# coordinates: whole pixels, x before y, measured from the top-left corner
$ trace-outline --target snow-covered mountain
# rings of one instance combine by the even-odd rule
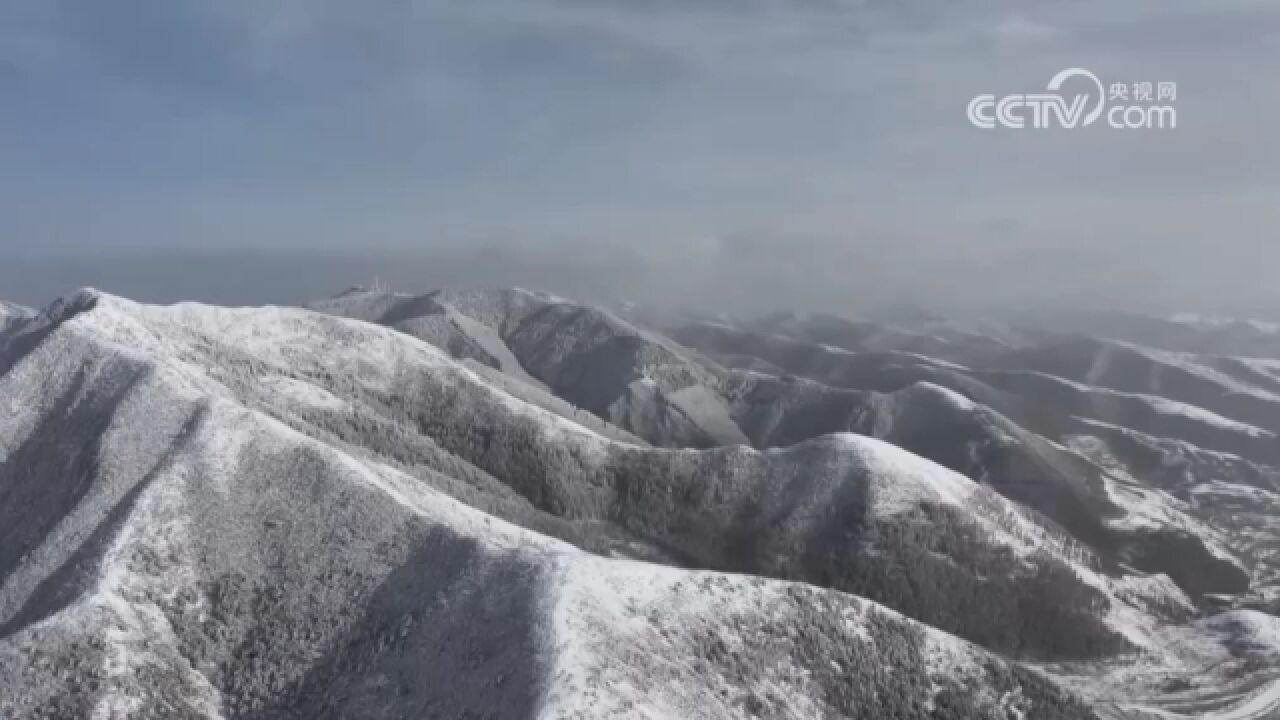
[[[513,397],[425,343],[367,324],[290,309],[230,310],[190,305],[155,309],[85,290],[0,337],[0,398],[7,412],[0,428],[0,691],[6,714],[18,717],[408,717],[861,716],[1007,717],[1032,711],[1048,717],[1086,717],[1087,711],[1036,673],[866,600],[814,586],[598,556],[484,513],[482,507],[569,534],[585,545],[668,538],[670,548],[711,547],[683,540],[673,499],[702,494],[698,505],[731,520],[733,498],[749,492],[763,509],[789,502],[773,552],[783,553],[811,526],[808,515],[847,484],[870,495],[871,513],[888,518],[928,504],[967,508],[981,492],[965,479],[877,441],[842,436],[781,453],[669,451],[622,444]],[[447,417],[460,434],[420,435],[400,448],[371,442],[398,396],[424,400],[429,385],[437,406],[401,430],[406,438]],[[520,483],[498,471],[502,464],[545,456],[579,472]],[[1009,517],[998,542],[1026,547],[1036,534]],[[487,443],[487,471],[458,448]],[[627,475],[626,467],[666,462],[647,477]],[[704,473],[721,476],[719,484],[689,485]]]
[[[32,309],[6,301],[0,300],[0,316],[29,317],[35,313]]]
[[[515,292],[539,307],[554,303],[558,315],[607,319],[561,326],[571,337],[543,334],[571,347],[587,337],[623,335],[638,346],[657,345],[669,351],[663,371],[650,373],[643,363],[615,362],[603,355],[591,359],[623,384],[656,386],[663,377],[662,394],[697,394],[718,420],[733,422],[745,442],[764,450],[844,431],[879,438],[945,466],[1004,497],[1053,538],[1064,538],[1111,584],[1142,583],[1143,590],[1111,588],[1106,594],[1163,627],[1226,606],[1270,608],[1276,603],[1274,502],[1280,476],[1274,459],[1280,422],[1271,412],[1272,361],[1228,354],[1240,345],[1226,344],[1214,355],[1145,347],[1132,337],[1082,335],[1080,326],[1064,322],[1062,332],[1044,324],[950,323],[934,316],[915,316],[900,324],[846,320],[834,315],[782,313],[751,322],[703,312],[655,312],[627,305],[618,316],[558,298],[517,291],[434,293],[432,298],[468,297],[452,310],[488,327],[503,341],[513,325],[497,299]],[[1130,675],[1125,693],[1150,699],[1151,713],[1164,706],[1165,683],[1182,671],[1156,663],[1141,681]],[[597,406],[592,412],[658,445],[705,444],[713,435],[676,437]],[[1185,638],[1148,627],[1125,635],[1153,656],[1186,655]],[[373,313],[353,313],[350,297],[314,305],[322,310],[398,325]],[[547,370],[509,343],[521,371],[543,383]],[[1203,326],[1187,326],[1189,337],[1181,341],[1166,332],[1162,348],[1203,345]],[[363,292],[357,302],[403,303],[414,297]],[[921,618],[910,600],[887,593],[878,598]],[[1240,678],[1215,675],[1213,682],[1229,688]],[[1232,696],[1225,692],[1208,706],[1230,706]],[[992,637],[969,635],[1008,654]],[[1087,691],[1106,685],[1093,678],[1081,687]],[[1111,615],[1132,618],[1123,608]],[[1221,667],[1238,667],[1219,657]]]
[[[906,718],[1265,717],[1280,708],[1275,501],[1278,488],[1265,434],[1278,429],[1252,404],[1197,405],[1185,389],[1124,385],[1130,375],[1041,366],[1056,335],[1013,329],[849,325],[838,317],[776,316],[756,324],[721,319],[658,327],[560,298],[521,290],[397,294],[357,289],[305,309],[144,305],[86,290],[35,313],[12,313],[0,333],[0,712],[9,717],[902,717]],[[1164,368],[1199,361],[1130,344],[1122,346]],[[1021,384],[1028,376],[1059,384],[1095,400]],[[1199,379],[1232,377],[1220,357]]]
[[[682,447],[706,447],[744,442],[745,438],[726,413],[726,408],[714,391],[724,370],[664,337],[633,324],[605,310],[522,289],[431,293],[419,296],[355,289],[335,298],[313,303],[309,307],[323,312],[377,322],[430,342],[458,357],[475,360],[529,384],[548,388],[561,398],[655,444]]]
[[[722,445],[740,441],[761,448],[788,445],[828,433],[851,432],[881,438],[962,473],[1039,512],[1093,549],[1103,563],[1126,563],[1144,571],[1170,574],[1188,593],[1239,592],[1247,586],[1247,574],[1232,557],[1222,552],[1211,533],[1188,531],[1189,519],[1153,528],[1143,517],[1146,510],[1117,503],[1108,487],[1124,482],[1094,460],[1068,446],[1066,435],[1045,425],[1079,424],[1071,395],[1035,405],[1008,391],[1019,386],[1008,377],[1031,378],[1100,393],[1115,401],[1122,393],[1089,387],[1050,375],[970,369],[950,361],[878,348],[923,334],[824,316],[773,315],[747,331],[725,322],[706,322],[674,329],[674,336],[731,363],[745,356],[763,360],[755,371],[733,370],[598,309],[524,291],[475,291],[414,296],[359,291],[313,305],[317,309],[389,323],[458,354],[459,344],[422,331],[423,317],[455,328],[478,325],[488,329],[489,357],[504,356],[530,373],[553,389],[564,386],[564,367],[581,367],[571,377],[610,377],[608,401],[587,404],[593,412],[657,444],[698,444],[719,437]],[[1143,411],[1131,425],[1148,433],[1170,407],[1186,410],[1169,414],[1171,427],[1194,439],[1219,439],[1233,449],[1238,440],[1265,449],[1273,437],[1238,433],[1229,420],[1207,421],[1213,413],[1155,396],[1146,396],[1153,404],[1132,400]],[[698,397],[700,427],[727,427],[733,430],[693,435],[666,432],[673,423],[634,422],[637,414],[616,412],[620,406],[647,408],[641,417],[690,408],[663,399]],[[962,337],[967,355],[985,354],[993,366],[1022,350],[1011,340],[1028,333],[1006,332],[1000,340],[982,341],[974,331],[949,331],[930,320],[929,337]],[[630,387],[651,387],[656,402],[638,403],[634,394],[620,400]],[[877,349],[865,353],[807,340],[814,336],[859,347],[872,343]],[[610,344],[632,348],[628,353],[594,351]],[[1037,417],[1026,430],[1014,421],[1030,413]],[[1099,411],[1090,415],[1114,421],[1116,413]],[[805,341],[778,334],[779,329],[799,334]],[[788,373],[811,377],[821,382],[797,380]],[[671,412],[667,417],[694,418],[693,414]],[[637,358],[662,358],[648,365]]]
[[[34,311],[22,306],[0,300],[0,332],[9,326],[34,315]]]

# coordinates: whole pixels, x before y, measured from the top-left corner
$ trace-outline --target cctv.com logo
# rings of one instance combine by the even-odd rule
[[[992,94],[978,94],[968,104],[967,115],[970,122],[978,128],[1041,129],[1057,127],[1071,129],[1088,127],[1103,117],[1110,127],[1118,129],[1172,129],[1176,127],[1176,84],[1172,82],[1158,82],[1112,83],[1108,89],[1094,73],[1081,68],[1068,68],[1058,73],[1049,81],[1046,93],[1012,94],[998,98]],[[1070,94],[1064,89],[1069,80],[1077,79],[1072,85],[1076,89]]]

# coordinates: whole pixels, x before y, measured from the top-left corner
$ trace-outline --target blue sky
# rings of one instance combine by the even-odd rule
[[[663,258],[695,256],[709,263],[743,249],[769,263],[802,252],[842,262],[879,258],[922,283],[940,268],[1002,269],[1031,253],[1087,269],[1084,258],[1150,275],[1149,283],[1192,271],[1214,278],[1200,293],[1270,281],[1259,260],[1280,260],[1280,144],[1273,129],[1280,103],[1280,7],[1271,2],[1100,1],[666,0],[269,1],[263,0],[9,0],[0,9],[0,250],[12,253],[208,249],[294,251],[511,244],[526,247],[624,248]],[[1169,131],[980,132],[965,121],[964,106],[975,93],[1036,92],[1058,69],[1084,66],[1108,81],[1177,81],[1179,128]]]

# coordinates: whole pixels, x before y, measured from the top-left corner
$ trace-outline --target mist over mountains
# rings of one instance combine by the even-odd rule
[[[11,717],[369,718],[450,717],[1268,718],[1280,711],[1280,329],[1264,323],[1083,313],[1057,325],[979,322],[906,311],[867,321],[830,313],[774,312],[760,317],[584,303],[522,288],[405,293],[360,286],[302,307],[153,306],[85,289],[35,311],[0,309],[0,711]]]
[[[1171,317],[1188,312],[1280,322],[1276,308],[1280,292],[1263,256],[1186,259],[1187,249],[1165,248],[1159,253],[1115,253],[1093,246],[1043,253],[992,241],[935,247],[918,238],[771,236],[770,240],[745,235],[701,238],[643,238],[635,241],[565,240],[522,243],[500,239],[451,245],[443,241],[417,249],[362,247],[358,249],[249,249],[112,248],[71,250],[11,248],[0,265],[0,283],[5,299],[37,308],[86,284],[143,302],[198,301],[224,305],[302,304],[356,282],[406,288],[530,287],[550,290],[586,302],[610,306],[622,301],[671,310],[690,308],[758,317],[782,310],[852,313],[864,318],[895,320],[904,312],[943,314],[949,319],[993,319],[1031,324],[1047,322],[1062,330],[1077,325],[1088,334],[1119,314],[1118,307],[1144,319]]]

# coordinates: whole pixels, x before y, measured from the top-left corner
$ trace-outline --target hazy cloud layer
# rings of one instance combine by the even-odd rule
[[[1279,289],[1268,268],[1280,261],[1280,154],[1273,126],[1280,103],[1280,8],[1269,2],[935,1],[491,0],[413,2],[123,0],[116,2],[12,0],[0,14],[0,251],[118,254],[126,249],[264,250],[279,254],[372,248],[514,246],[525,252],[581,249],[643,259],[669,281],[735,288],[735,271],[781,295],[848,297],[882,291],[1011,303],[1030,296],[1221,306],[1267,304]],[[1172,131],[981,132],[967,125],[963,108],[973,94],[1036,91],[1060,68],[1083,65],[1109,81],[1176,81],[1179,128]]]

